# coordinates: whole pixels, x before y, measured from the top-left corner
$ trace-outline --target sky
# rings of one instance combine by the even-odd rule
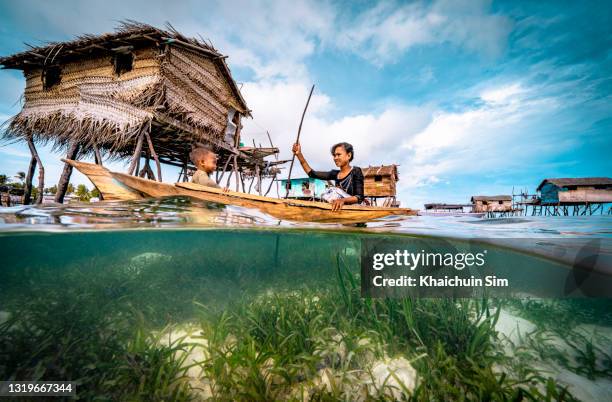
[[[316,87],[301,133],[302,150],[311,166],[319,171],[335,168],[329,149],[335,142],[346,141],[355,146],[354,166],[399,164],[398,196],[402,206],[421,208],[424,202],[468,203],[472,195],[510,194],[525,189],[532,194],[543,178],[562,177],[612,176],[612,2],[519,1],[513,2],[444,0],[431,2],[301,1],[164,1],[140,0],[70,1],[0,0],[0,55],[5,56],[25,49],[25,43],[41,44],[47,41],[64,41],[85,33],[99,34],[112,31],[122,19],[131,19],[161,27],[168,22],[185,35],[206,37],[224,55],[254,117],[244,120],[243,143],[268,145],[268,130],[283,159],[290,158],[300,119],[311,85]],[[0,124],[20,111],[24,80],[20,71],[0,70]],[[0,143],[0,172],[11,176],[28,168],[29,151],[23,143]],[[46,171],[46,187],[56,183],[62,168],[60,155],[47,146],[39,149]],[[178,169],[164,166],[164,181],[176,180]],[[83,175],[73,174],[72,183],[92,185]],[[125,171],[127,163],[115,162],[108,166]],[[297,163],[291,177],[305,176]]]

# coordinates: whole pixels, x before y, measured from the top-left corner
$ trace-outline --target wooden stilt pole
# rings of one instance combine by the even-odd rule
[[[149,163],[147,163],[145,167],[147,176],[150,180],[154,180],[155,182],[156,178],[155,175]]]
[[[93,148],[94,152],[95,164],[102,166],[102,159],[100,151],[96,143],[95,145],[94,143]],[[104,198],[102,194],[98,188],[99,199],[100,200],[104,200]],[[95,186],[95,185],[93,186],[96,188]]]
[[[230,161],[231,161],[231,156],[228,156],[228,157],[224,165],[222,173],[220,177],[218,178],[217,183],[218,184],[220,183],[223,177],[224,176]]]
[[[31,202],[32,182],[34,173],[36,168],[37,160],[32,155],[24,184],[24,194],[22,200],[23,205],[29,205]]]
[[[97,145],[95,143],[93,146],[95,159],[95,163],[102,166],[102,159],[100,151]]]
[[[260,172],[259,167],[257,164],[255,167],[255,173],[254,180],[257,179],[257,183],[255,187],[255,188],[259,195],[261,195],[261,191]]]
[[[57,191],[55,197],[55,202],[59,203],[63,203],[64,199],[68,186],[70,178],[72,171],[72,166],[65,162],[64,167],[57,186]],[[70,144],[70,146],[66,158],[69,159],[76,160],[79,148],[79,144],[75,141]]]
[[[140,158],[141,155],[144,136],[144,130],[139,136],[136,144],[134,153],[132,159],[132,160],[128,169],[128,174],[131,175],[138,175],[138,171]]]
[[[276,180],[276,174],[275,174],[272,179],[269,186],[268,187],[268,188],[264,195],[267,196],[271,189],[273,184]]]
[[[245,189],[244,176],[242,172],[240,172],[240,178],[242,186],[242,192],[245,192]]]
[[[160,162],[159,158],[154,149],[154,148],[149,132],[145,132],[146,139],[147,141],[150,154],[152,156],[156,163],[157,171],[157,175],[158,181],[162,181],[161,165]]]
[[[187,182],[188,181],[188,177],[187,173],[188,169],[188,161],[186,160],[184,161],[183,162],[183,176],[182,180],[183,182]]]
[[[237,151],[239,149],[241,130],[241,117],[240,113],[236,113],[237,124],[235,136],[235,141],[234,146]],[[239,184],[237,154],[234,154],[233,161],[233,171],[235,175],[236,185],[236,191],[239,192]],[[229,186],[229,180],[231,177],[231,173],[228,180],[226,187]]]
[[[258,185],[259,195],[262,195],[262,173],[260,169],[258,179]]]
[[[237,160],[237,156],[235,155],[234,154],[233,169],[235,175],[236,185],[236,192],[240,191],[239,190],[239,176]]]
[[[37,204],[41,204],[43,200],[44,187],[45,173],[44,167],[36,149],[32,139],[28,138],[27,142],[32,156],[36,159],[38,168],[38,189],[37,196],[35,202]]]
[[[144,178],[145,178],[145,174],[149,180],[150,178],[150,176],[148,176],[148,171],[147,167],[149,166],[149,161],[150,157],[148,152],[146,152],[145,156],[145,160],[142,169],[141,169],[137,172],[139,177]]]

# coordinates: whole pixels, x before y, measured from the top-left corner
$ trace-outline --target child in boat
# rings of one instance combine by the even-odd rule
[[[197,170],[192,177],[192,182],[201,185],[217,188],[221,188],[214,180],[210,178],[210,174],[214,172],[217,168],[217,157],[216,153],[209,149],[204,147],[196,147],[190,154],[190,158]],[[227,191],[229,190],[226,186],[223,190]]]
[[[351,166],[350,163],[353,159],[354,153],[352,145],[345,142],[332,145],[331,152],[334,162],[339,169],[335,169],[330,171],[315,171],[310,167],[302,153],[300,144],[296,142],[293,146],[293,152],[300,162],[306,174],[310,177],[325,180],[334,180],[336,186],[327,190],[323,197],[327,201],[331,203],[333,211],[339,211],[343,205],[356,204],[364,202],[364,178],[361,169],[355,166]]]

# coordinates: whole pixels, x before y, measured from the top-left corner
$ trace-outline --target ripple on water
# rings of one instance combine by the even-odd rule
[[[440,236],[454,238],[559,238],[586,237],[612,238],[612,216],[604,215],[585,217],[516,217],[489,219],[469,217],[389,216],[359,228],[349,225],[321,224],[281,221],[258,210],[233,206],[229,206],[181,197],[123,202],[105,202],[61,205],[53,203],[36,206],[17,206],[0,209],[0,231],[19,230],[43,230],[98,229],[180,227],[277,227],[315,229],[343,229],[417,235]]]

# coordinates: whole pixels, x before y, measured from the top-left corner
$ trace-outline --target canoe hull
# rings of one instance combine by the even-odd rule
[[[101,165],[80,162],[68,159],[64,159],[62,160],[75,168],[88,177],[100,192],[103,196],[104,200],[111,201],[119,201],[143,199],[144,197],[141,193],[127,186],[113,177],[110,171]]]
[[[249,208],[254,208],[282,220],[324,223],[357,223],[366,222],[393,215],[415,215],[416,211],[404,208],[390,208],[348,205],[339,211],[331,211],[331,205],[327,203],[287,199],[280,199],[230,191],[225,192],[221,190],[192,183],[181,183],[169,184],[146,179],[121,173],[111,172],[97,165],[81,162],[65,160],[70,164],[89,177],[99,189],[107,200],[107,193],[100,188],[97,183],[104,184],[104,188],[114,201],[123,194],[133,200],[137,195],[157,198],[172,196],[185,196],[206,201]],[[129,188],[130,192],[125,193],[124,188]]]

